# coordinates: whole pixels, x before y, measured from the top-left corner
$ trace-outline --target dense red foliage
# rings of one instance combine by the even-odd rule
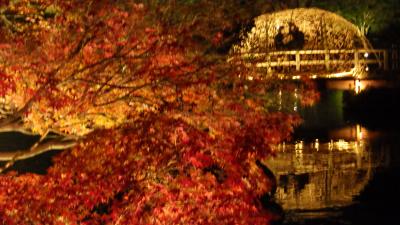
[[[15,91],[15,82],[14,82],[12,77],[4,73],[0,72],[0,97],[3,97],[9,92]]]
[[[301,94],[313,89],[308,85],[295,87],[257,73],[237,59],[230,60],[212,51],[225,44],[224,31],[232,29],[233,24],[214,1],[197,1],[190,3],[149,1],[145,4],[128,1],[77,1],[46,1],[25,0],[9,2],[6,12],[24,18],[24,23],[12,16],[6,26],[1,27],[0,51],[1,67],[0,96],[4,105],[14,105],[15,110],[8,121],[18,121],[34,132],[43,134],[50,129],[82,137],[77,146],[57,156],[46,175],[8,173],[0,176],[0,222],[10,225],[15,224],[267,224],[275,217],[262,207],[258,197],[271,190],[272,181],[265,176],[255,161],[271,154],[270,145],[289,138],[293,128],[300,121],[297,116],[278,111],[280,101],[278,91],[291,95],[294,89]],[[312,97],[300,99],[307,105]],[[210,18],[210,8],[216,17]]]
[[[180,120],[176,120],[165,117],[150,116],[142,118],[131,125],[111,130],[101,130],[94,132],[81,141],[77,147],[58,156],[55,160],[55,164],[45,176],[29,174],[24,175],[10,174],[0,177],[0,203],[0,216],[5,224],[162,224],[264,224],[273,217],[261,207],[258,197],[271,189],[269,181],[255,164],[255,158],[269,150],[256,147],[261,145],[250,137],[245,137],[243,130],[238,130],[234,136],[211,138],[207,132],[200,131]],[[285,128],[274,122],[278,117],[268,119],[273,125],[271,132]],[[249,124],[246,129],[252,129],[253,124]]]

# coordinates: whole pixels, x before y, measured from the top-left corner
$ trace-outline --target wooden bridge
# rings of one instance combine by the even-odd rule
[[[242,54],[242,57],[253,66],[255,65],[257,68],[264,69],[268,72],[275,71],[280,71],[294,73],[309,72],[311,73],[324,72],[325,75],[318,75],[318,77],[327,78],[333,78],[356,77],[360,71],[356,69],[362,69],[363,71],[367,71],[372,68],[381,71],[386,71],[399,69],[399,62],[398,51],[392,51],[380,49],[354,49],[350,50],[336,49],[331,50],[300,50],[278,51],[274,51],[266,53],[248,53]],[[338,71],[339,67],[342,71]]]

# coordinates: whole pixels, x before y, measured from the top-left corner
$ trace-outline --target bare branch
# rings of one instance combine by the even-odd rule
[[[0,169],[0,173],[4,172],[5,170],[9,168],[17,161],[22,160],[33,157],[52,150],[64,150],[72,147],[76,145],[77,139],[72,136],[60,136],[49,138],[49,134],[50,130],[48,130],[34,145],[27,150],[11,151],[0,151],[0,161],[8,161],[6,165]]]

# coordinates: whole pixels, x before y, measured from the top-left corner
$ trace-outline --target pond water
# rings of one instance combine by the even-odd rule
[[[398,124],[395,117],[388,117],[383,114],[375,114],[370,111],[365,112],[361,115],[346,112],[346,97],[352,94],[346,91],[332,90],[321,90],[321,100],[314,107],[298,109],[305,122],[296,130],[292,141],[275,146],[276,156],[267,160],[266,163],[274,173],[277,179],[278,183],[275,199],[285,210],[285,217],[284,224],[306,224],[365,225],[400,224],[397,214],[399,209],[400,191],[400,133],[397,128]]]

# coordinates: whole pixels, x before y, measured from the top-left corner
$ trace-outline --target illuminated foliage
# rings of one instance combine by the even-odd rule
[[[238,130],[233,136],[222,138],[211,138],[207,132],[197,130],[181,120],[174,120],[164,117],[158,118],[150,116],[141,119],[132,126],[125,126],[117,130],[99,130],[89,135],[73,149],[60,155],[55,160],[55,164],[45,176],[11,174],[1,177],[0,182],[1,197],[0,202],[0,217],[8,224],[53,223],[59,222],[63,224],[80,222],[90,224],[104,223],[109,224],[216,224],[228,224],[233,222],[243,224],[264,224],[274,216],[262,209],[260,203],[256,201],[257,197],[271,189],[269,181],[255,164],[255,158],[268,152],[256,146],[264,146],[251,138],[246,130],[252,130],[256,124],[251,124]],[[275,129],[286,129],[279,116],[271,116],[268,125],[268,132],[277,133]]]
[[[367,39],[361,34],[356,26],[340,16],[331,12],[315,8],[301,8],[297,9],[290,9],[262,15],[255,19],[256,23],[254,29],[248,34],[248,38],[242,44],[238,50],[242,52],[257,51],[269,51],[277,49],[273,40],[281,26],[283,29],[282,33],[289,33],[290,25],[298,27],[300,31],[304,33],[305,42],[301,49],[343,49],[366,48],[370,47]]]
[[[3,111],[0,129],[14,129],[19,126],[28,131],[42,135],[41,141],[30,149],[27,154],[42,153],[47,143],[45,137],[51,130],[77,142],[77,146],[59,154],[46,175],[8,173],[0,177],[0,219],[8,224],[265,224],[274,219],[274,215],[262,207],[259,197],[273,189],[273,180],[265,175],[256,161],[272,154],[269,145],[288,139],[293,128],[301,120],[289,111],[280,111],[275,107],[279,100],[270,96],[279,91],[290,92],[294,87],[279,82],[272,76],[267,78],[249,68],[239,59],[231,59],[228,64],[226,56],[218,53],[232,42],[228,35],[239,26],[233,22],[236,15],[228,14],[213,1],[148,1],[144,4],[133,1],[42,1],[9,1],[0,11],[3,15],[2,38],[0,42],[0,94]],[[313,88],[307,83],[299,88],[299,95]],[[311,104],[314,95],[301,99],[304,104]],[[216,17],[210,19],[210,12]]]
[[[255,18],[255,26],[247,33],[243,35],[244,37],[242,41],[234,46],[232,52],[235,55],[241,55],[252,65],[266,71],[265,74],[272,70],[276,73],[281,72],[282,77],[289,77],[284,73],[296,69],[300,76],[310,76],[318,74],[332,74],[350,71],[360,77],[365,75],[365,62],[358,63],[357,57],[361,55],[352,51],[358,49],[369,49],[372,47],[368,40],[360,31],[357,26],[340,16],[331,12],[316,8],[296,8],[283,10],[276,12],[264,14]]]

